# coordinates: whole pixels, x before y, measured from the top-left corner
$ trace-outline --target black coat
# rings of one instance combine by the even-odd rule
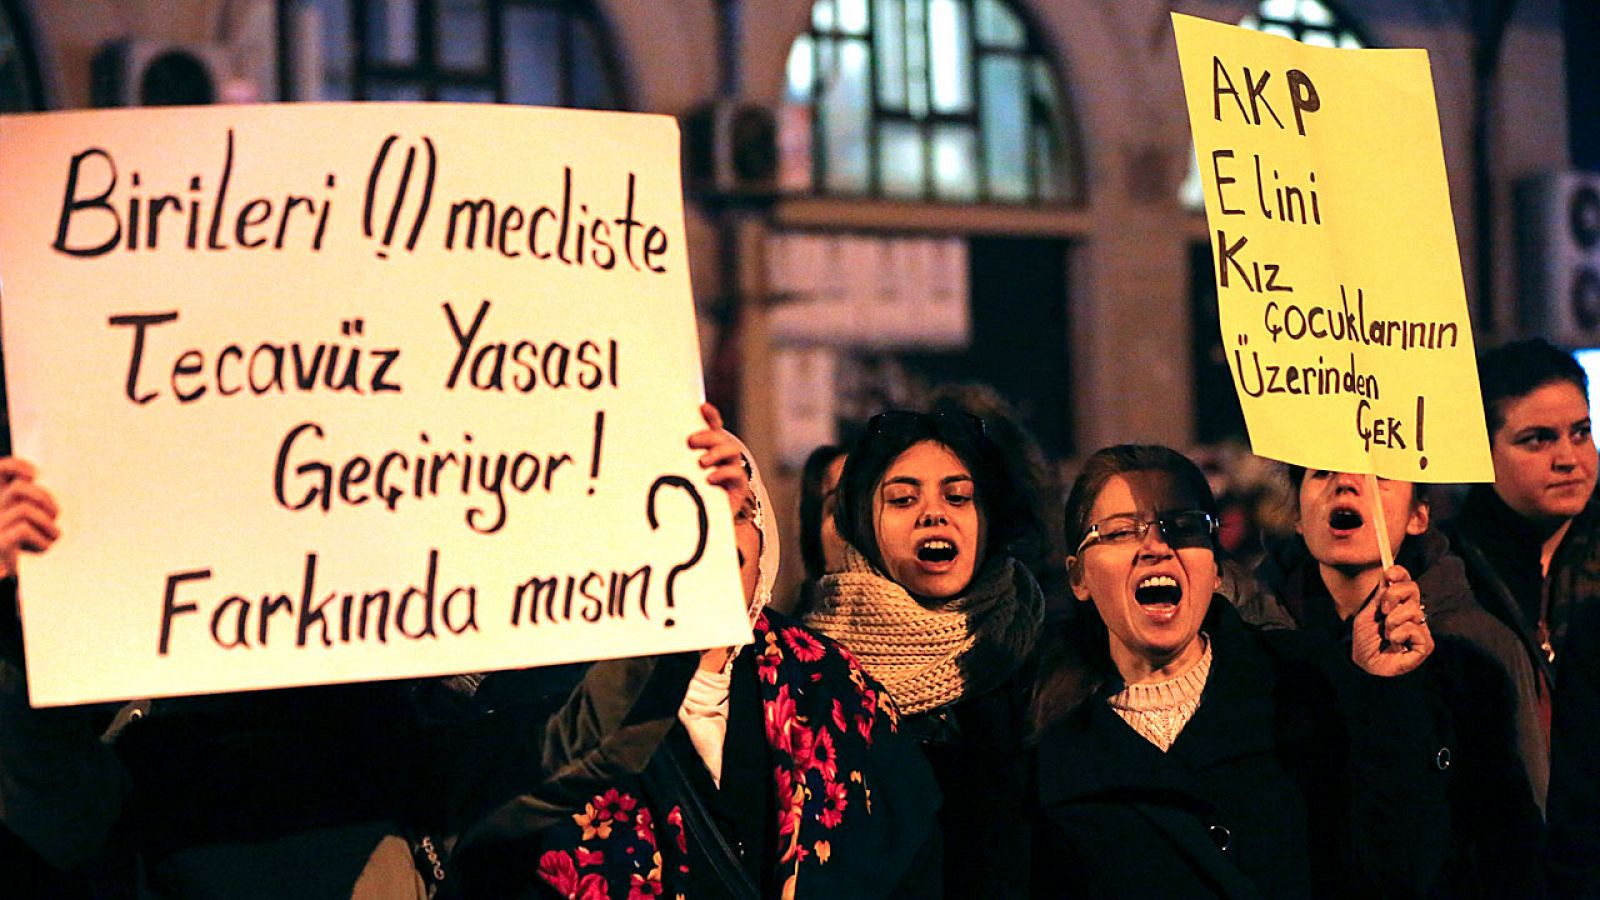
[[[1003,898],[1028,896],[1025,874],[1029,867],[1028,821],[1029,779],[1027,760],[1022,748],[1026,735],[1026,695],[1032,663],[1022,660],[1016,672],[996,689],[903,720],[902,730],[918,742],[929,762],[944,799],[939,812],[939,849],[923,858],[928,862],[938,861],[937,872],[923,872],[920,886],[926,896]]]
[[[1432,894],[1450,898],[1489,898],[1544,897],[1541,861],[1544,821],[1534,791],[1535,779],[1542,788],[1548,775],[1545,738],[1537,716],[1536,677],[1514,634],[1473,600],[1461,559],[1449,553],[1444,535],[1431,530],[1405,539],[1397,558],[1416,581],[1437,646],[1421,671],[1433,702],[1439,736],[1450,749],[1451,761],[1447,774],[1452,854]],[[1340,620],[1316,562],[1300,537],[1273,544],[1256,572],[1255,591],[1238,591],[1234,599],[1247,623],[1315,631],[1349,650],[1350,622]]]
[[[1033,895],[1039,897],[1420,897],[1432,882],[1445,853],[1444,784],[1435,762],[1439,746],[1413,678],[1379,679],[1361,673],[1332,646],[1296,632],[1247,630],[1226,600],[1215,598],[1205,624],[1215,654],[1198,710],[1166,754],[1137,733],[1097,694],[1043,730],[1036,752],[1037,806],[1034,814]]]
[[[1550,786],[1546,809],[1548,825],[1546,871],[1552,897],[1600,898],[1600,498],[1594,497],[1572,522],[1550,562],[1548,573],[1541,573],[1540,550],[1545,536],[1498,498],[1490,485],[1475,485],[1451,527],[1451,538],[1466,561],[1474,592],[1483,606],[1503,621],[1520,637],[1531,661],[1538,667],[1545,687],[1550,718]],[[1547,626],[1549,649],[1544,648],[1539,627],[1542,612]]]

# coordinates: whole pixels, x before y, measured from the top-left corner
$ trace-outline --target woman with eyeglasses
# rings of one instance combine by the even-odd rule
[[[1125,445],[1100,450],[1087,461],[1067,500],[1068,572],[1081,614],[1042,651],[1033,712],[1036,783],[1032,864],[1034,896],[1153,897],[1384,897],[1425,895],[1442,858],[1446,827],[1430,716],[1410,676],[1434,647],[1414,590],[1383,590],[1356,616],[1350,652],[1301,632],[1248,630],[1227,600],[1212,598],[1219,585],[1215,501],[1201,471],[1188,459],[1166,447]]]
[[[890,693],[902,716],[902,729],[921,745],[943,792],[940,825],[943,858],[925,857],[917,896],[996,897],[1027,895],[1027,770],[1021,748],[1033,652],[1041,627],[1044,600],[1032,575],[1005,551],[1026,516],[1026,504],[1001,452],[975,417],[957,413],[890,412],[874,417],[849,452],[839,487],[835,524],[848,545],[842,570],[824,576],[806,623],[843,644]]]

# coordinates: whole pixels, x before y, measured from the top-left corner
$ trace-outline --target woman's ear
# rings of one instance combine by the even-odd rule
[[[1430,505],[1425,501],[1414,504],[1406,523],[1405,534],[1414,536],[1423,534],[1427,531],[1430,523]]]
[[[1066,560],[1069,583],[1076,599],[1080,601],[1090,601],[1090,594],[1084,579],[1084,572],[1079,557],[1070,554]]]

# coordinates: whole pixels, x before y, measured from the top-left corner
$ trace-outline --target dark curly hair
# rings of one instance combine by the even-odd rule
[[[900,455],[916,444],[931,440],[949,449],[966,466],[973,479],[975,501],[986,530],[983,560],[1006,552],[1007,545],[1019,535],[1019,525],[1027,520],[1028,510],[1023,491],[1013,475],[1000,447],[986,435],[982,421],[967,414],[894,411],[875,416],[848,452],[838,490],[835,521],[839,534],[881,572],[886,571],[874,526],[875,491],[885,472]]]

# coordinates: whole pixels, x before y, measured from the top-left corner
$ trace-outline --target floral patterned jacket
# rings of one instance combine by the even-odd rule
[[[756,620],[752,647],[762,709],[767,752],[761,759],[726,759],[723,766],[760,765],[769,768],[776,821],[771,826],[777,869],[769,883],[781,886],[781,897],[866,897],[893,894],[933,831],[939,793],[920,751],[898,732],[898,715],[889,697],[844,647],[769,609]],[[537,874],[556,896],[586,900],[685,897],[693,855],[682,803],[654,803],[644,780],[610,788],[544,837]]]

